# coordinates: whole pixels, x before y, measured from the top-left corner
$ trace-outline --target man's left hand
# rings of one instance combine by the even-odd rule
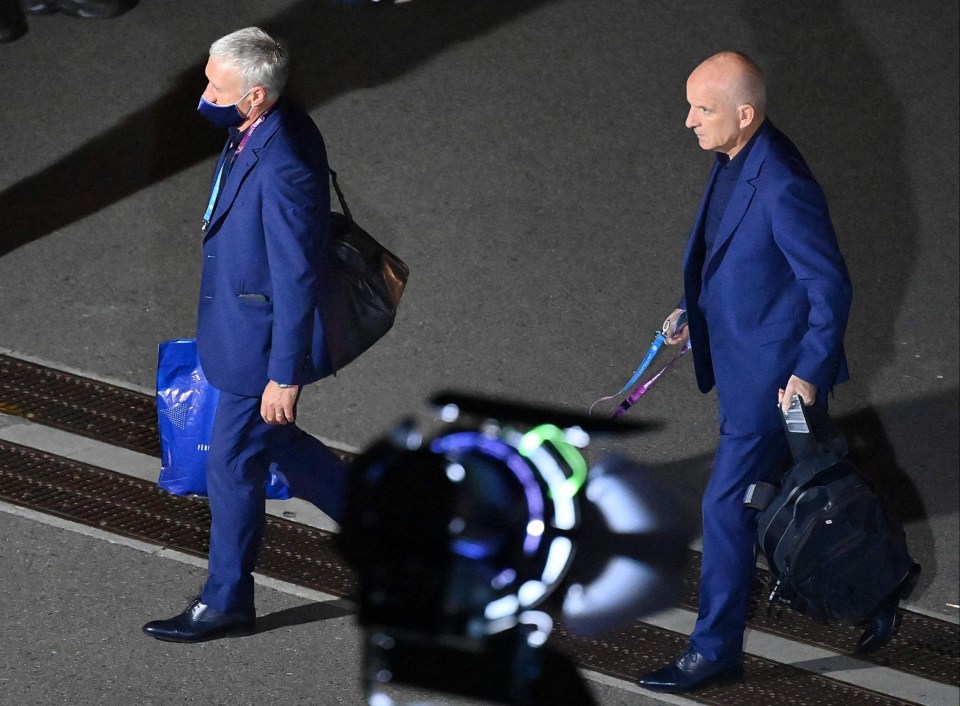
[[[300,388],[296,385],[281,388],[277,382],[269,381],[261,397],[261,416],[267,424],[286,424],[295,422],[295,405]]]
[[[794,395],[799,395],[805,405],[809,406],[815,403],[817,396],[817,386],[802,379],[793,374],[789,380],[785,389],[779,389],[778,394],[778,404],[784,412],[789,408]]]

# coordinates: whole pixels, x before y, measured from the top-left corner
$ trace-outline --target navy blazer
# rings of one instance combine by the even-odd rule
[[[321,258],[329,243],[329,173],[323,137],[309,115],[288,99],[281,98],[250,138],[233,165],[222,188],[203,242],[203,262],[197,325],[198,348],[203,370],[213,386],[238,395],[260,396],[268,381],[304,385],[330,373],[319,310],[320,289],[318,279]],[[226,153],[226,147],[214,171],[215,180]]]
[[[758,131],[716,235],[712,253],[705,253],[704,226],[709,196],[720,165],[714,164],[683,258],[684,295],[698,386],[705,393],[716,385],[724,418],[743,431],[757,431],[779,424],[776,410],[776,390],[785,386],[791,374],[816,385],[823,400],[835,384],[849,379],[843,345],[852,294],[850,279],[829,216],[825,197],[795,145],[767,120]]]

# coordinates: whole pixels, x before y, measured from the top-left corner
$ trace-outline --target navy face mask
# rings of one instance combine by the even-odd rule
[[[236,103],[227,105],[220,105],[209,102],[202,95],[197,109],[212,125],[223,128],[237,127],[247,120],[248,115],[243,115],[237,106],[251,91],[247,91]]]

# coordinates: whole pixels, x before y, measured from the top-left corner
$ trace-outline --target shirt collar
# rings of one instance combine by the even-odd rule
[[[228,130],[229,138],[228,138],[230,149],[235,149],[242,139],[246,131],[242,131],[235,127],[229,127]]]
[[[747,159],[749,153],[756,142],[759,131],[758,129],[751,138],[737,154],[731,159],[724,153],[720,152],[716,153],[716,159],[720,166],[721,170],[726,170],[728,174],[735,175],[739,175]]]

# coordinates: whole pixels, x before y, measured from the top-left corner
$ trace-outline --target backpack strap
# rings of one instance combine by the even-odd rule
[[[821,448],[813,431],[808,412],[809,408],[805,404],[799,395],[794,395],[788,410],[782,411],[781,418],[793,458],[796,463],[820,454]]]
[[[790,406],[781,416],[794,461],[798,463],[806,459],[828,452],[843,456],[849,451],[846,441],[824,407],[817,405],[807,406],[798,395],[794,395]]]
[[[796,464],[785,473],[784,480],[788,479],[791,490],[791,495],[814,480],[818,474],[843,462],[843,455],[829,451],[802,461]],[[743,502],[746,506],[759,511],[766,510],[773,502],[785,484],[776,484],[762,481],[750,484],[745,492]]]
[[[781,487],[772,483],[762,482],[757,482],[749,485],[744,496],[743,503],[748,507],[761,511],[766,509],[776,496]]]
[[[781,416],[794,464],[783,476],[784,481],[788,476],[793,490],[806,486],[821,472],[843,461],[848,451],[846,441],[824,409],[818,406],[806,406],[798,395],[794,395],[791,405]],[[748,507],[761,511],[769,507],[783,487],[783,483],[757,482],[748,485],[742,502]]]

